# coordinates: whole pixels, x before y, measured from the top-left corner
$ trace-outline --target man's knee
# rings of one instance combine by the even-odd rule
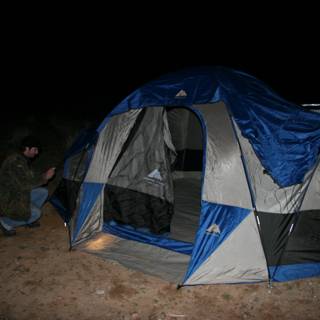
[[[40,188],[35,188],[31,190],[31,194],[35,196],[37,195],[40,196],[40,195],[43,196],[47,196],[48,194],[48,189],[43,187],[38,187]]]
[[[45,188],[36,188],[31,191],[31,204],[39,208],[42,207],[42,206],[47,199],[48,195],[48,190]]]

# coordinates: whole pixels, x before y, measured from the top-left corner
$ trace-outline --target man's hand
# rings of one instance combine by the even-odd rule
[[[47,181],[51,179],[55,174],[55,169],[57,168],[53,167],[49,169],[44,173],[44,177]]]

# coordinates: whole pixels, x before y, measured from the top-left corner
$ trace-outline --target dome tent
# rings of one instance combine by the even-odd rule
[[[319,165],[320,133],[320,115],[306,111],[280,97],[262,82],[242,72],[221,67],[202,67],[166,75],[139,88],[118,104],[99,126],[97,143],[91,147],[88,165],[78,180],[79,192],[73,206],[73,214],[69,223],[71,247],[77,247],[120,262],[125,265],[184,285],[250,282],[270,280],[281,281],[320,275],[320,251],[319,246],[320,218],[320,172]],[[104,235],[113,235],[98,249],[90,250],[89,243]],[[66,181],[73,176],[65,172]]]

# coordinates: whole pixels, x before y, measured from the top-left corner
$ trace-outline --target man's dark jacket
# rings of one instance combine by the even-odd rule
[[[44,178],[34,173],[30,166],[28,159],[23,154],[15,153],[6,158],[3,163],[0,170],[0,215],[8,217],[15,220],[29,220],[31,212],[30,203],[30,193],[32,189],[43,184]]]

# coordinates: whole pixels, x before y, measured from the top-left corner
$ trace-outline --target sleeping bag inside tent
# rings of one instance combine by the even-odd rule
[[[319,167],[320,133],[320,114],[306,111],[280,97],[262,82],[245,73],[220,67],[185,70],[164,76],[136,90],[113,109],[97,129],[97,138],[91,146],[81,179],[75,179],[66,168],[63,183],[77,180],[77,191],[73,201],[73,212],[68,222],[71,246],[118,262],[128,267],[184,285],[223,283],[245,283],[271,280],[283,281],[320,275],[320,171]]]

